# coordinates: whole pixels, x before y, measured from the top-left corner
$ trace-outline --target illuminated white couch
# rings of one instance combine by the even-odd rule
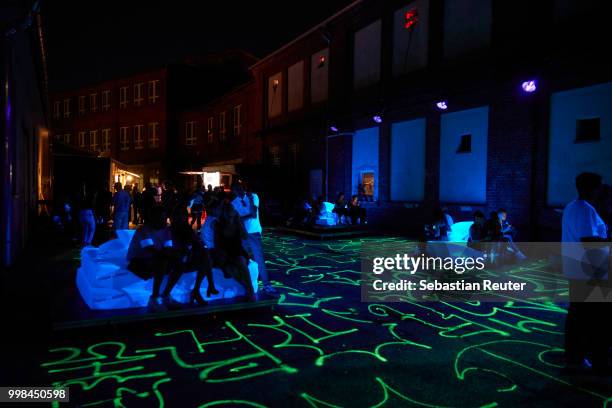
[[[120,309],[146,306],[152,290],[153,279],[143,280],[128,270],[126,257],[129,244],[135,230],[119,230],[117,239],[111,240],[97,248],[91,247],[83,248],[81,252],[81,265],[77,272],[76,284],[83,299],[90,309]],[[245,294],[244,288],[235,280],[225,278],[221,270],[214,267],[213,272],[214,283],[220,294],[211,296],[209,300],[231,298]],[[176,301],[183,303],[187,302],[196,277],[196,271],[183,274],[174,288],[171,294]],[[253,288],[257,292],[258,269],[256,262],[250,261],[249,267]],[[205,278],[201,287],[201,294],[205,298],[208,282]],[[162,289],[165,284],[165,277]]]
[[[428,255],[445,258],[446,257],[451,257],[455,258],[460,257],[475,257],[480,256],[480,252],[467,246],[467,244],[469,237],[469,231],[474,221],[461,221],[453,224],[448,233],[448,241],[428,241],[426,249]]]
[[[333,212],[335,205],[329,202],[323,202],[321,205],[320,212],[315,220],[315,224],[321,226],[334,226],[338,224],[338,218],[337,214]]]

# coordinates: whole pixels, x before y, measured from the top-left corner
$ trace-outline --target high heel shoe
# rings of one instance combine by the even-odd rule
[[[201,306],[208,305],[207,301],[203,298],[199,292],[200,291],[193,291],[195,292],[191,292],[190,299],[190,304],[195,304]]]
[[[210,285],[207,289],[207,297],[209,298],[212,296],[210,295],[215,295],[219,294],[219,291],[214,287],[210,287]]]

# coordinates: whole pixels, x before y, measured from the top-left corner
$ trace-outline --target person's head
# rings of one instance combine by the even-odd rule
[[[132,186],[130,185],[125,185],[124,188],[125,191],[130,192],[132,188]]]
[[[211,192],[213,191],[213,188],[211,184],[208,184],[207,189],[210,193]]]
[[[353,195],[351,198],[351,204],[356,205],[359,203],[358,195]]]
[[[507,211],[504,209],[502,208],[498,210],[497,213],[501,222],[503,222],[507,220]]]
[[[152,184],[149,182],[148,181],[145,185],[145,189],[148,190],[152,189]]]
[[[578,193],[579,199],[590,201],[593,201],[596,197],[600,190],[602,185],[602,178],[599,174],[587,172],[583,172],[577,176],[575,181],[576,187]]]
[[[154,229],[159,230],[165,227],[166,223],[166,215],[162,207],[156,206],[149,211],[148,217],[145,221],[145,223]]]
[[[242,185],[239,181],[236,181],[232,183],[231,188],[232,193],[239,197],[243,197],[245,194],[245,192]]]
[[[136,182],[133,186],[133,191],[138,191],[139,186]]]
[[[122,190],[122,184],[120,182],[116,182],[114,185],[114,190],[118,192]]]
[[[474,223],[479,225],[483,225],[485,222],[485,216],[483,212],[479,210],[478,210],[473,213],[474,218]]]
[[[343,192],[339,192],[338,195],[338,201],[344,201],[345,199],[345,193]]]

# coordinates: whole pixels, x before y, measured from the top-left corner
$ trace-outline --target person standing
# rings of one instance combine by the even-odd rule
[[[156,199],[157,193],[157,189],[150,182],[145,185],[145,188],[140,197],[140,205],[141,209],[139,210],[141,219],[144,221],[148,218],[153,207],[157,205]]]
[[[592,358],[592,367],[597,374],[609,376],[607,352],[609,339],[606,333],[605,325],[601,325],[601,316],[609,316],[610,303],[605,302],[601,303],[586,301],[598,285],[609,286],[610,274],[598,276],[597,270],[592,261],[595,255],[608,266],[609,248],[603,246],[585,249],[583,242],[604,242],[607,238],[607,227],[593,205],[598,193],[602,186],[602,179],[600,175],[592,173],[582,173],[576,177],[576,187],[579,197],[567,204],[563,211],[562,220],[562,238],[563,272],[569,283],[569,294],[570,300],[565,327],[565,358],[567,367],[571,369],[582,365],[587,356]]]
[[[204,194],[202,185],[198,185],[195,190],[190,199],[191,221],[190,225],[192,229],[194,224],[198,225],[197,226],[197,230],[200,231],[201,229],[201,220],[204,208]]]
[[[100,189],[96,194],[95,199],[95,213],[99,220],[98,224],[106,225],[110,219],[111,208],[112,202],[112,193],[110,192],[107,184],[103,184]]]
[[[244,187],[238,182],[232,183],[232,192],[236,195],[231,204],[240,216],[247,234],[247,237],[244,243],[245,248],[251,255],[258,266],[259,277],[262,281],[264,293],[273,294],[277,292],[270,283],[265,263],[262,240],[262,229],[259,217],[259,209],[260,203],[258,195],[252,192],[246,193]]]
[[[130,195],[126,190],[122,188],[122,184],[118,181],[115,185],[115,193],[113,197],[113,222],[115,230],[128,229],[129,227],[129,214],[131,203],[131,199]]]
[[[79,213],[78,218],[82,229],[81,242],[82,246],[91,246],[92,244],[96,228],[96,224],[93,207],[93,195],[84,192],[79,203]]]
[[[140,224],[142,219],[141,206],[141,198],[142,194],[139,190],[138,184],[134,184],[132,188],[131,194],[133,211],[133,218],[132,222],[136,225]]]

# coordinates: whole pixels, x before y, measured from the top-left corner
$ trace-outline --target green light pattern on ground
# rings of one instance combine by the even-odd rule
[[[217,319],[209,318],[195,321],[187,327],[153,327],[125,337],[103,333],[84,339],[70,337],[58,339],[47,360],[41,363],[52,385],[70,387],[71,400],[85,407],[261,407],[280,406],[322,407],[394,407],[398,406],[441,407],[481,407],[533,405],[537,402],[563,401],[568,405],[607,406],[612,400],[609,392],[597,384],[584,382],[562,375],[563,325],[566,310],[558,304],[519,301],[507,295],[501,303],[445,302],[360,303],[359,251],[362,242],[403,242],[392,238],[366,238],[323,243],[269,234],[265,238],[269,271],[281,295],[274,309]],[[508,272],[516,280],[523,280],[545,291],[545,283],[555,278],[547,269],[547,261],[535,261]]]

